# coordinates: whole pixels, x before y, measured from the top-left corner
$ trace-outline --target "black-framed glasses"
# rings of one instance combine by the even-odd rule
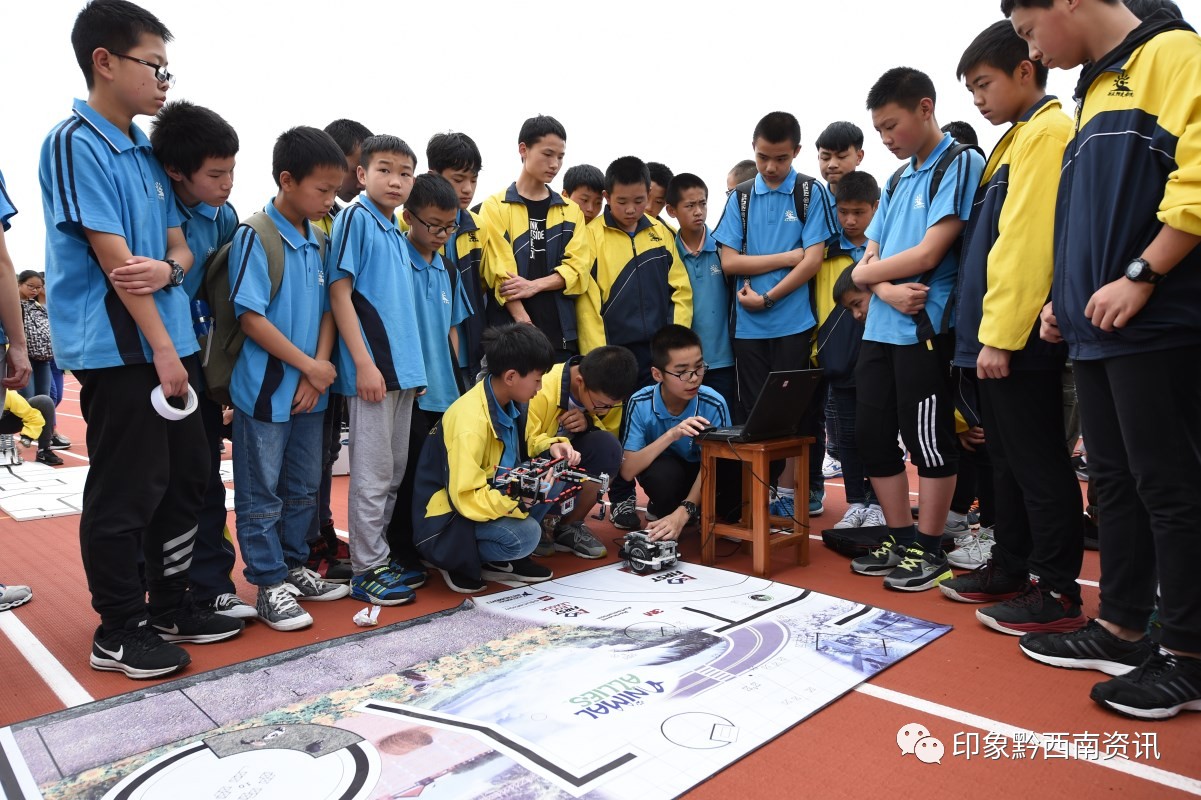
[[[622,407],[623,403],[620,401],[614,404],[599,404],[595,403],[594,395],[591,391],[586,389],[591,408],[594,412],[598,412],[602,411],[606,412],[616,408]]]
[[[664,374],[670,375],[686,382],[702,378],[710,366],[706,363],[702,363],[698,369],[682,371],[678,373],[674,373],[664,369]]]
[[[146,60],[121,53],[109,51],[111,55],[138,63],[154,69],[154,79],[161,83],[166,83],[169,87],[173,87],[177,79],[175,75],[167,71],[166,67]]]
[[[455,223],[449,225],[441,226],[433,225],[426,222],[410,210],[409,215],[415,220],[424,226],[431,235],[438,235],[442,233],[449,235],[453,234],[459,229],[459,225]]]

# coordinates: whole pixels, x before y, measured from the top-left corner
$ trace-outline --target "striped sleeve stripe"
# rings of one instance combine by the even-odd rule
[[[244,231],[240,234],[243,240],[241,245],[242,253],[242,257],[241,262],[238,267],[237,278],[232,286],[230,296],[231,303],[237,294],[244,276],[250,252],[257,236],[255,230],[249,226],[245,226]]]
[[[347,214],[347,218],[344,224],[342,239],[339,245],[336,259],[334,263],[335,269],[340,268],[344,255],[347,244],[350,238],[348,231],[349,227],[354,221],[353,215],[357,212],[365,210],[363,206],[359,204],[352,204],[349,208],[345,209],[343,213]]]
[[[54,138],[55,169],[61,208],[68,221],[82,224],[82,221],[75,182],[73,158],[73,136],[82,123],[79,119],[73,119],[60,126]]]

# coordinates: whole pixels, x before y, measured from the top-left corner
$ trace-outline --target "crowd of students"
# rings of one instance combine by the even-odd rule
[[[1002,0],[1002,18],[967,45],[957,71],[988,123],[1010,126],[990,156],[938,127],[932,78],[908,66],[887,70],[866,94],[872,125],[902,166],[882,187],[862,170],[863,134],[852,122],[833,122],[816,140],[820,180],[797,171],[801,128],[789,112],[767,113],[752,131],[753,158],[731,169],[720,223],[706,227],[709,190],[703,179],[631,156],[566,170],[562,192],[550,188],[564,164],[568,132],[552,116],[531,117],[517,134],[521,168],[515,181],[473,208],[482,157],[466,133],[437,134],[427,145],[425,172],[408,143],[349,120],[285,130],[272,151],[276,196],[242,224],[228,203],[239,137],[216,112],[183,101],[166,103],[168,28],[126,0],[93,0],[79,13],[71,39],[90,94],[47,136],[40,163],[54,360],[79,378],[91,464],[80,523],[82,561],[98,617],[89,663],[139,679],[171,674],[190,662],[181,645],[237,636],[248,618],[288,631],[312,624],[301,603],[347,597],[388,606],[412,601],[432,565],[456,592],[481,592],[487,580],[542,582],[553,572],[536,558],[561,551],[596,560],[607,550],[584,522],[598,495],[590,483],[569,510],[502,492],[495,479],[532,456],[557,457],[594,475],[610,474],[613,526],[675,540],[699,522],[699,431],[746,418],[769,371],[821,368],[824,381],[801,426],[841,463],[849,510],[834,526],[886,528],[882,544],[851,567],[903,592],[937,588],[950,599],[977,604],[980,622],[1020,638],[1022,652],[1052,666],[1096,669],[1115,677],[1093,688],[1093,699],[1119,712],[1153,718],[1201,708],[1201,593],[1187,575],[1201,544],[1194,530],[1201,470],[1201,378],[1189,368],[1200,346],[1201,124],[1194,104],[1172,100],[1201,92],[1201,41],[1168,1]],[[1064,434],[1061,375],[1072,359],[1101,523],[1101,616],[1091,621],[1081,612],[1082,504]],[[961,456],[988,442],[992,531],[963,535],[959,560],[943,551],[943,533],[968,527],[953,509]],[[0,279],[0,319],[9,335],[5,387],[24,385],[31,368],[13,281]],[[350,430],[349,565],[334,533],[328,493],[346,419]],[[255,603],[237,597],[219,465],[222,438],[232,437],[238,547]],[[1075,124],[1045,90],[1047,69],[1083,66]],[[715,476],[719,515],[744,513],[736,476]],[[196,414],[153,407],[153,391],[177,403],[195,394]],[[807,489],[811,513],[822,513],[823,475],[815,469]],[[771,473],[777,506],[792,514],[780,463]],[[233,360],[224,383],[211,370],[214,347]],[[919,474],[915,525],[905,458]],[[1158,595],[1159,644],[1145,634]],[[155,118],[149,138],[132,121],[141,113]],[[635,502],[637,484],[648,498],[644,521]],[[4,228],[15,210],[2,194]]]

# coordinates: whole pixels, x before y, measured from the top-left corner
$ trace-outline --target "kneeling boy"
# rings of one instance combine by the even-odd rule
[[[533,326],[516,323],[487,329],[483,341],[488,376],[453,403],[427,437],[417,467],[413,512],[414,542],[421,556],[441,572],[450,589],[467,594],[485,589],[484,579],[535,582],[549,579],[553,573],[528,558],[541,539],[540,519],[549,509],[547,504],[531,507],[493,487],[496,476],[526,461],[524,422],[519,405],[528,403],[540,389],[542,376],[555,363],[555,351],[546,335]],[[566,441],[550,444],[550,455],[577,465],[580,456]]]

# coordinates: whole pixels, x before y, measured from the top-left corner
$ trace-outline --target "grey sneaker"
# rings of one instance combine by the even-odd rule
[[[259,587],[257,596],[256,607],[259,618],[272,629],[283,631],[295,630],[312,625],[313,618],[297,604],[294,594],[294,588],[288,583],[282,582],[274,585]]]
[[[554,549],[558,551],[573,552],[584,559],[599,559],[607,556],[607,551],[604,545],[593,535],[584,522],[565,523],[556,528],[554,538]]]
[[[291,569],[285,580],[290,592],[300,599],[318,601],[331,601],[345,597],[350,594],[350,586],[345,584],[337,584],[326,581],[317,573],[303,566]]]
[[[623,530],[637,530],[643,527],[637,511],[635,498],[631,497],[614,503],[610,512],[610,520],[614,527]]]
[[[955,538],[956,549],[947,554],[947,560],[952,567],[960,569],[973,570],[978,568],[988,561],[995,542],[993,528],[981,527],[977,532]]]
[[[943,535],[959,537],[969,533],[972,527],[970,515],[959,514],[953,511],[949,511],[947,517],[944,527]]]
[[[541,520],[541,530],[542,532],[540,540],[533,552],[533,556],[544,557],[549,557],[555,553],[554,540],[554,535],[562,516],[558,514],[548,514]]]
[[[32,599],[32,591],[28,586],[18,585],[6,585],[0,584],[0,611],[7,610],[22,605]]]
[[[869,575],[887,574],[899,565],[905,556],[906,546],[896,542],[894,537],[890,535],[883,541],[879,547],[869,552],[869,554],[852,560],[851,569],[858,574]]]
[[[903,559],[884,579],[884,588],[914,592],[932,589],[944,581],[952,579],[954,575],[949,566],[945,554],[930,554],[914,544],[909,547]]]
[[[245,602],[234,593],[224,593],[205,604],[206,608],[213,613],[234,618],[245,619],[252,619],[257,617],[257,613],[254,607]]]

